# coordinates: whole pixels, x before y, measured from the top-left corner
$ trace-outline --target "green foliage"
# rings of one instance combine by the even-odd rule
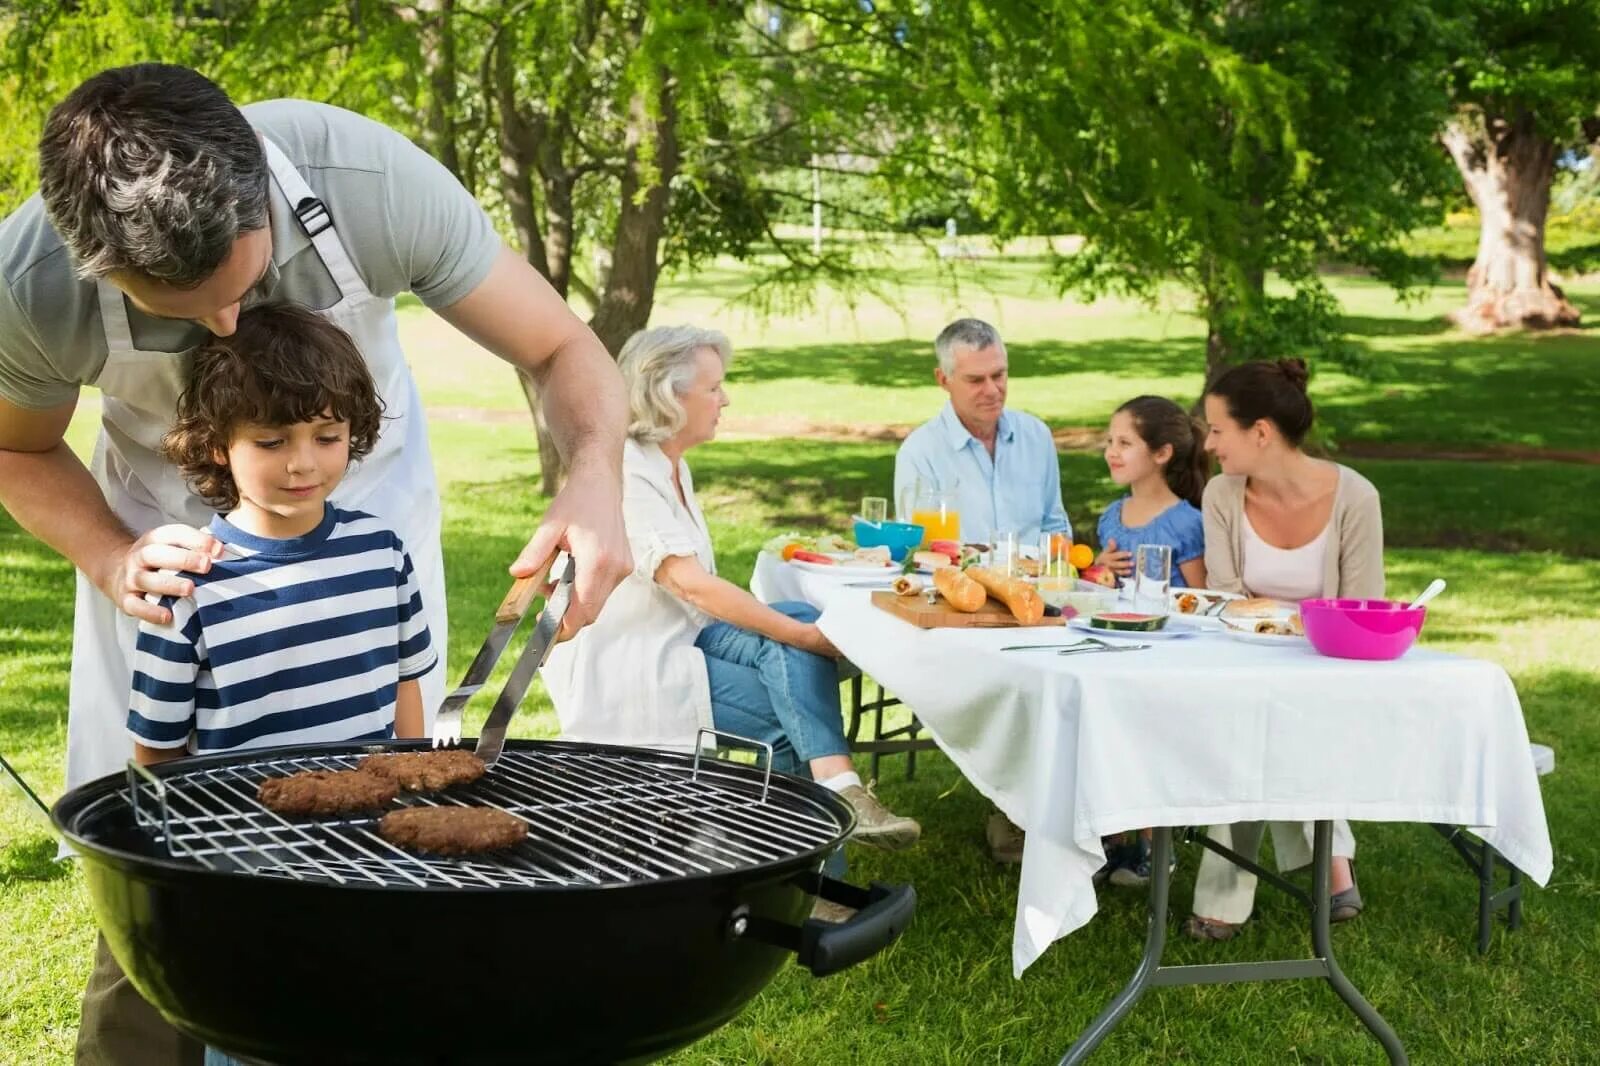
[[[1600,103],[1600,16],[1592,0],[1460,0],[1452,83],[1455,99],[1488,115],[1514,119],[1524,112],[1534,116],[1542,134],[1561,146],[1586,145],[1595,140],[1597,107]]]
[[[1085,236],[1085,248],[1057,265],[1061,285],[1092,295],[1116,291],[1148,298],[1170,279],[1187,287],[1223,349],[1234,359],[1283,354],[1282,344],[1337,356],[1317,266],[1333,256],[1366,267],[1401,288],[1428,277],[1427,264],[1404,254],[1401,237],[1438,213],[1428,202],[1449,187],[1449,171],[1431,140],[1447,108],[1444,61],[1445,26],[1423,2],[1169,3],[1153,1],[1091,8],[1065,0],[1047,4],[974,0],[934,10],[944,32],[933,34],[947,77],[926,97],[939,112],[938,133],[928,135],[971,161],[979,202],[1005,233],[1074,232]],[[1270,296],[1262,284],[1270,271],[1291,286],[1289,298]]]

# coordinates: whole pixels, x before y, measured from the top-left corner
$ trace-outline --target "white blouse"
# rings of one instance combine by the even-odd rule
[[[671,462],[657,445],[626,441],[624,453],[624,516],[635,568],[607,600],[598,618],[570,641],[556,646],[542,672],[559,716],[563,739],[692,750],[698,728],[712,726],[709,684],[703,654],[695,645],[696,637],[712,619],[659,585],[653,577],[663,561],[672,556],[694,556],[708,572],[715,573],[714,553],[687,464],[680,459],[678,469],[687,503],[680,499],[673,483]]]
[[[1331,520],[1311,542],[1295,549],[1283,549],[1268,544],[1258,535],[1246,514],[1243,518],[1243,547],[1240,580],[1250,595],[1294,602],[1321,596]]]

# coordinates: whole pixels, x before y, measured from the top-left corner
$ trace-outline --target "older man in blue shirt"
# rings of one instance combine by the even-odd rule
[[[994,326],[970,317],[952,322],[935,338],[936,380],[950,398],[938,416],[912,431],[896,455],[895,498],[914,506],[914,492],[931,487],[954,492],[964,541],[991,542],[998,533],[1017,533],[1023,544],[1036,542],[1042,532],[1072,534],[1061,496],[1058,457],[1050,430],[1038,417],[1006,409],[1008,363],[1005,347]],[[1025,834],[999,810],[992,811],[985,829],[991,856],[999,863],[1020,863]]]
[[[937,336],[935,379],[951,398],[937,417],[914,430],[898,450],[895,469],[895,500],[913,503],[918,486],[955,492],[963,541],[989,542],[998,533],[1017,533],[1024,544],[1035,543],[1041,533],[1070,532],[1070,525],[1062,502],[1056,449],[1050,430],[1040,419],[1022,412],[1007,410],[1007,353],[996,329],[983,321],[969,318],[952,322]]]

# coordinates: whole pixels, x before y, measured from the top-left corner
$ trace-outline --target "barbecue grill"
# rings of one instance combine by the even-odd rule
[[[51,813],[56,826],[83,858],[96,919],[134,986],[178,1027],[231,1053],[266,1063],[648,1063],[712,1031],[764,986],[791,952],[820,976],[882,951],[910,922],[915,895],[909,886],[860,888],[820,876],[821,865],[854,826],[849,805],[811,781],[684,754],[586,744],[510,741],[499,761],[477,782],[430,796],[405,795],[389,806],[452,804],[495,806],[527,822],[528,839],[508,851],[468,858],[430,857],[403,851],[376,834],[376,816],[312,819],[279,817],[254,799],[261,781],[307,769],[348,770],[366,753],[425,747],[427,742],[294,748],[189,759],[102,779],[67,793]],[[816,895],[860,908],[854,919],[835,925],[806,919]]]

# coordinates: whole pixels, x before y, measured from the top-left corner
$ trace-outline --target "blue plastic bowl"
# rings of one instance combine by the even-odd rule
[[[890,549],[892,558],[896,561],[903,561],[907,554],[920,546],[924,532],[923,525],[887,521],[876,526],[857,520],[854,526],[854,534],[858,546],[866,548],[882,546]]]

